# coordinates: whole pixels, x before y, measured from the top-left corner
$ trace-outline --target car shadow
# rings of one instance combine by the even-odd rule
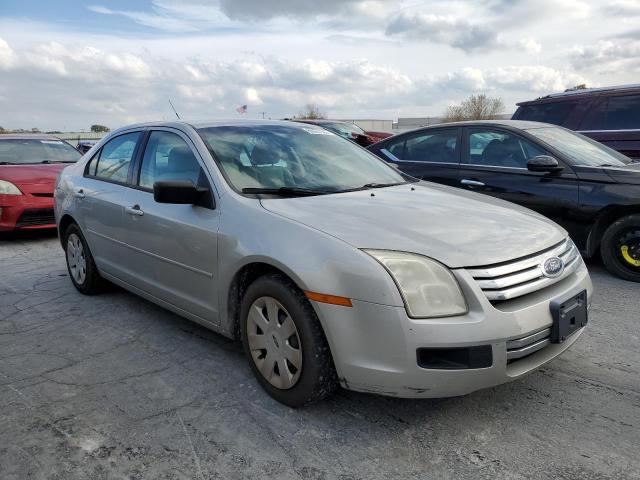
[[[7,232],[0,232],[0,245],[4,242],[21,242],[40,241],[44,239],[54,238],[57,237],[57,231],[54,227],[50,229],[18,230]]]

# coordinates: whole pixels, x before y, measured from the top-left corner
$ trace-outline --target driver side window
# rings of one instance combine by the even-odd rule
[[[495,130],[472,130],[469,135],[468,150],[468,160],[470,164],[477,165],[517,168],[527,169],[527,161],[536,156],[547,154],[544,150],[525,139],[511,133]]]
[[[157,181],[170,181],[177,180],[190,181],[195,185],[200,185],[202,173],[201,168],[193,152],[186,142],[177,134],[164,131],[152,131],[149,137],[142,162],[138,184],[141,188],[153,189],[153,184]]]

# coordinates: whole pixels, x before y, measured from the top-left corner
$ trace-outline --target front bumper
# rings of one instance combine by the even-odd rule
[[[45,196],[40,197],[29,194],[22,195],[0,195],[0,231],[10,231],[18,229],[32,229],[55,228],[55,221],[53,217],[53,197]]]
[[[511,362],[507,362],[507,342],[544,330],[552,325],[550,302],[586,290],[591,302],[592,284],[582,259],[576,271],[558,283],[528,295],[494,305],[490,303],[473,278],[464,270],[454,271],[469,304],[469,311],[465,316],[418,320],[409,318],[404,308],[353,300],[353,308],[318,303],[314,305],[328,338],[337,372],[343,387],[353,390],[409,398],[423,398],[459,396],[516,379],[550,361],[572,345],[579,337],[584,329],[579,330],[561,344],[551,344],[529,355]],[[491,345],[493,360],[491,367],[456,370],[428,369],[418,366],[417,351],[421,348],[447,348],[477,346]]]

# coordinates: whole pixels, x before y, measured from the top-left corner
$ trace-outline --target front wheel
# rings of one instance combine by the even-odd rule
[[[611,273],[624,279],[636,282],[640,282],[640,214],[635,214],[620,218],[608,227],[603,236],[601,244],[601,256],[606,267]]]
[[[276,274],[271,274],[260,278],[250,285],[242,301],[241,314],[241,332],[244,349],[254,373],[263,388],[278,401],[292,407],[297,407],[320,400],[334,391],[337,386],[337,377],[333,363],[330,350],[316,314],[308,300],[296,285],[284,276]]]

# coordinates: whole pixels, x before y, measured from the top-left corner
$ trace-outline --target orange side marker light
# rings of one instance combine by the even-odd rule
[[[350,298],[307,291],[303,291],[308,299],[322,303],[337,305],[347,307],[352,307],[352,303]]]

